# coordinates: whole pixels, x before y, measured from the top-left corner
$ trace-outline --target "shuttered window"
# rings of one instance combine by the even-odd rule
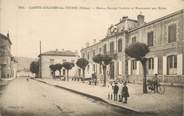
[[[118,52],[122,52],[122,39],[119,39],[118,42]]]
[[[114,42],[111,42],[110,45],[110,53],[114,53]]]
[[[133,37],[132,39],[132,43],[136,43],[136,37]]]
[[[173,25],[168,26],[168,43],[175,42],[176,42],[176,24],[171,24]]]
[[[105,55],[107,51],[106,44],[103,46],[103,51]]]
[[[148,46],[153,46],[153,33],[154,35],[153,31],[149,32],[148,31],[147,38]]]

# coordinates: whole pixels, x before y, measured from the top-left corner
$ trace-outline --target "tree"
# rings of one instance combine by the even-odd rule
[[[30,71],[36,75],[36,77],[38,77],[39,69],[39,65],[38,61],[32,61],[30,65]]]
[[[57,69],[59,72],[60,77],[61,75],[61,70],[63,66],[61,65],[63,64],[57,63],[59,64],[55,64],[56,71]]]
[[[104,54],[106,55],[99,54],[93,57],[93,61],[101,65],[100,66],[102,65],[103,69],[104,81],[104,86],[106,86],[106,71],[107,65],[109,65],[112,61],[112,57],[108,55]]]
[[[53,77],[54,79],[55,77],[55,72],[57,69],[55,64],[51,64],[49,67],[51,71],[51,73]]]
[[[88,60],[84,58],[81,58],[77,60],[76,65],[82,69],[83,73],[83,80],[85,77],[85,69],[88,64],[89,64]]]
[[[141,62],[143,69],[143,75],[144,73],[143,82],[143,93],[147,93],[146,78],[146,61],[147,59],[145,57],[148,52],[149,52],[149,48],[146,44],[138,42],[134,43],[129,46],[125,49],[125,53],[129,56],[136,59],[137,60]]]
[[[65,62],[61,65],[67,70],[67,81],[69,81],[69,70],[70,70],[74,67],[74,63],[69,62]]]

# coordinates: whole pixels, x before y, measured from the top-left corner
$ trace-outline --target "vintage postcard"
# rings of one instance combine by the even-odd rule
[[[183,116],[184,108],[184,91],[183,87],[184,83],[184,0],[106,0],[0,0],[0,116]]]

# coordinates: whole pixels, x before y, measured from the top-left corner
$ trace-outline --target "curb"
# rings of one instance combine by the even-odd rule
[[[110,103],[109,101],[99,97],[92,95],[82,92],[77,91],[69,88],[65,87],[59,85],[51,84],[47,82],[40,80],[32,79],[34,80],[48,85],[63,89],[71,92],[85,96],[93,99],[101,101],[115,107],[120,108],[124,110],[130,111],[131,112],[149,114],[157,114],[153,112],[144,112],[137,109],[129,108],[131,107],[121,106],[114,103]]]

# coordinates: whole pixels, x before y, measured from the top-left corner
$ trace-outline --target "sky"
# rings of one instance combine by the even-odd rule
[[[38,0],[0,0],[0,33],[6,34],[9,32],[12,43],[12,54],[15,56],[20,56],[36,58],[39,53],[39,42],[41,39],[42,45],[42,52],[53,50],[63,50],[61,49],[76,51],[76,49],[80,55],[80,49],[85,47],[87,41],[92,45],[94,38],[98,41],[102,39],[106,36],[107,28],[112,24],[118,23],[121,17],[126,16],[132,19],[136,19],[137,15],[141,12],[145,17],[145,21],[148,22],[171,13],[179,10],[184,9],[184,0]]]

